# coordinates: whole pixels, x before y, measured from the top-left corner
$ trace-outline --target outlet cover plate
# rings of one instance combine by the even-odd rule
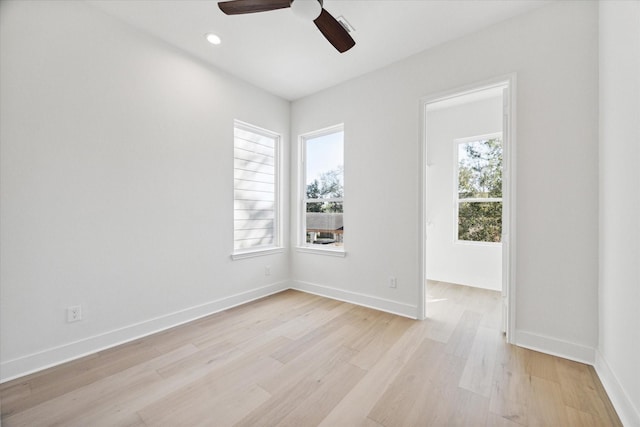
[[[67,308],[67,322],[74,322],[82,320],[82,310],[81,306],[71,306]]]

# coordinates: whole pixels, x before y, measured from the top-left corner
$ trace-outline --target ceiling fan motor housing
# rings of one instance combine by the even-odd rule
[[[321,13],[323,6],[323,0],[292,0],[291,4],[291,8],[294,14],[302,19],[309,21],[314,21]]]

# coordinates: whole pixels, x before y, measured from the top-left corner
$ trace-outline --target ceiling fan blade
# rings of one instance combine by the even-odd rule
[[[228,15],[244,14],[269,11],[278,9],[289,8],[291,4],[291,0],[233,0],[229,1],[218,2],[218,5],[222,12]]]
[[[341,53],[345,52],[355,45],[355,42],[346,29],[329,13],[323,8],[320,15],[314,20],[315,24],[328,41]]]

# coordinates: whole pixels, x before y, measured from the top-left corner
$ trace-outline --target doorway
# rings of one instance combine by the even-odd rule
[[[500,298],[502,329],[510,343],[514,318],[513,260],[514,238],[513,195],[514,187],[512,181],[514,163],[513,118],[513,96],[515,75],[501,79],[428,97],[422,100],[423,135],[422,142],[422,252],[421,261],[422,279],[421,306],[423,317],[429,317],[428,298],[428,284],[447,283],[484,289]]]

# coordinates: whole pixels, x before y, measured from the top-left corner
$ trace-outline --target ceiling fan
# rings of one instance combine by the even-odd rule
[[[346,29],[329,13],[323,7],[323,0],[232,0],[226,1],[218,2],[218,6],[225,14],[230,15],[244,14],[268,11],[287,8],[291,8],[295,14],[313,21],[317,27],[324,36],[338,51],[342,53],[348,50],[355,45],[355,42]]]

